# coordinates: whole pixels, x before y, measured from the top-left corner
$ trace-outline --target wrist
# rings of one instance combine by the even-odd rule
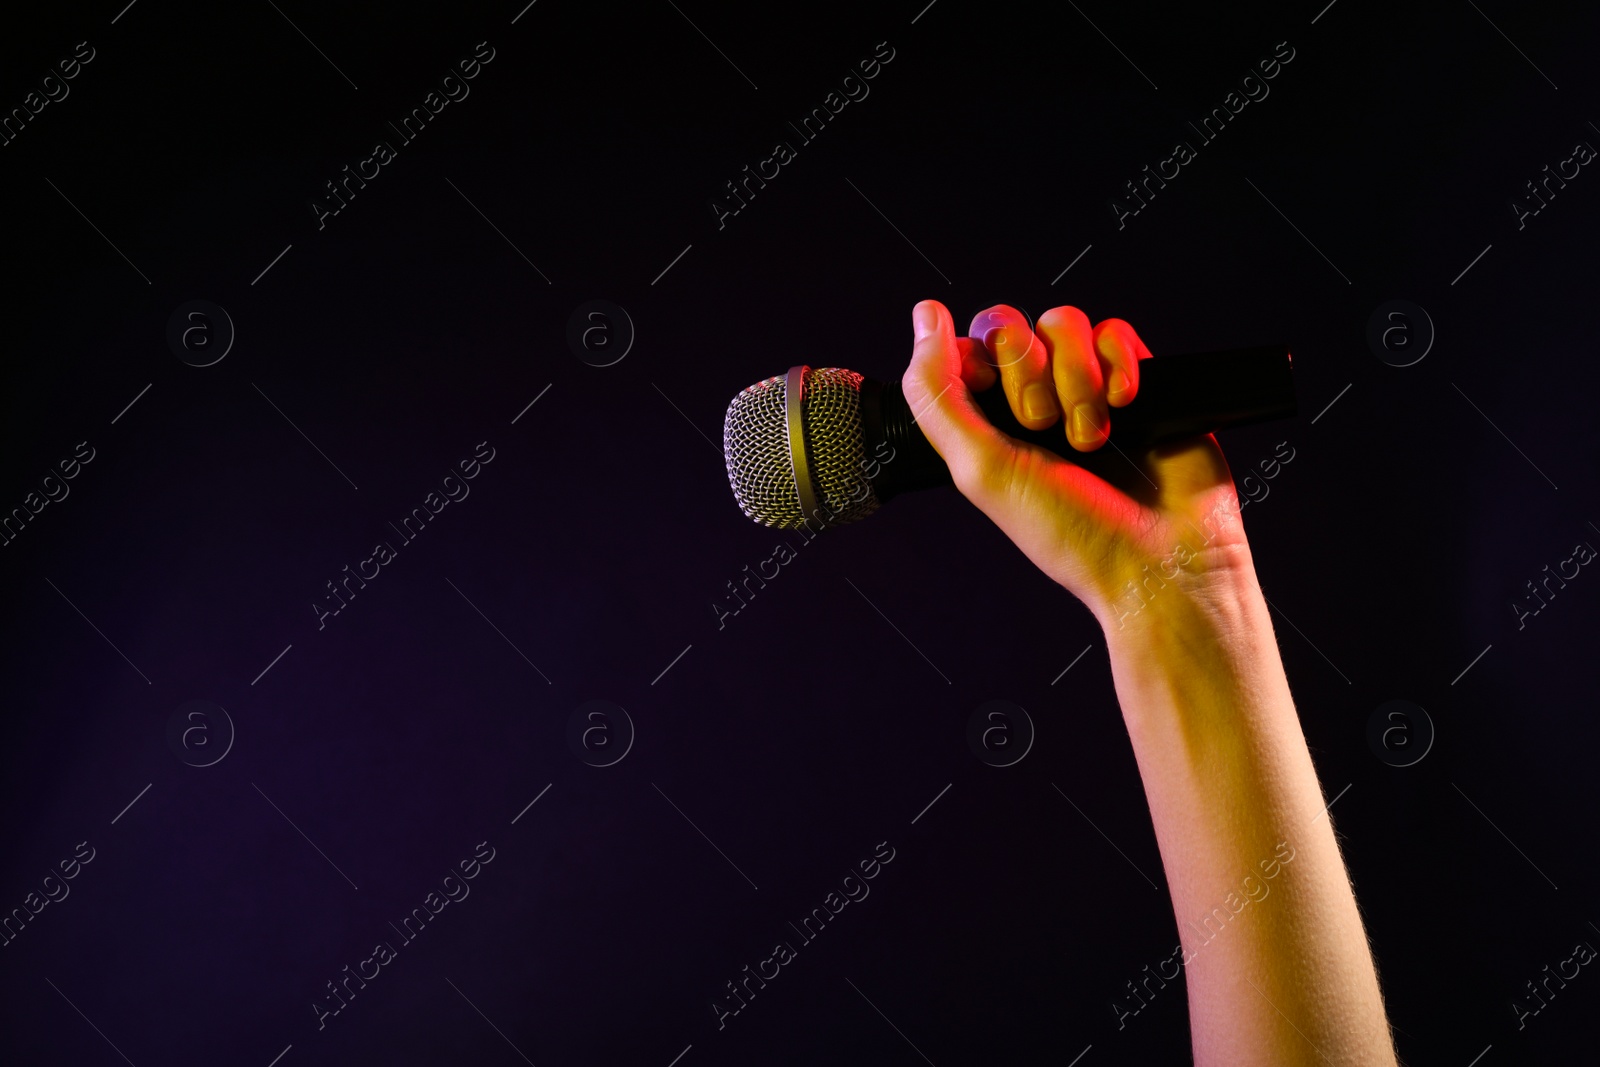
[[[1159,590],[1142,611],[1121,620],[1110,618],[1104,631],[1119,704],[1142,763],[1153,753],[1165,753],[1157,758],[1197,759],[1229,765],[1255,758],[1249,754],[1271,737],[1274,746],[1302,744],[1287,681],[1265,600],[1245,551],[1243,558]]]
[[[1255,621],[1258,606],[1264,613],[1264,603],[1247,543],[1242,540],[1227,544],[1206,546],[1196,551],[1183,550],[1166,557],[1141,563],[1136,572],[1126,567],[1091,608],[1113,653],[1122,650],[1133,655],[1150,646],[1185,640],[1218,641],[1249,631]]]

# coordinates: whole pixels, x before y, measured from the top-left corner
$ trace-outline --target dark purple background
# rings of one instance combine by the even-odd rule
[[[98,54],[1,155],[8,338],[2,509],[12,508],[84,439],[97,456],[0,554],[7,617],[0,904],[6,915],[84,840],[96,857],[0,954],[0,1061],[23,1063],[574,1063],[1179,1063],[1189,1052],[1181,981],[1118,1029],[1111,1001],[1177,942],[1154,836],[1093,619],[954,492],[923,493],[808,546],[720,633],[711,604],[782,537],[738,514],[714,440],[735,391],[800,361],[898,377],[909,357],[911,304],[937,296],[962,323],[993,301],[1127,318],[1160,355],[1279,340],[1292,344],[1301,417],[1224,436],[1237,475],[1287,440],[1296,454],[1244,516],[1303,722],[1366,916],[1401,1053],[1411,1063],[1507,1065],[1589,1055],[1600,980],[1586,969],[1519,1032],[1510,1002],[1583,939],[1600,945],[1594,830],[1594,652],[1600,583],[1587,569],[1519,633],[1510,601],[1597,530],[1593,270],[1600,184],[1590,165],[1519,232],[1509,198],[1595,130],[1594,19],[1564,5],[1311,3],[1240,8],[1083,3],[1047,23],[1030,7],[562,3],[415,7],[175,3],[115,0],[8,25],[0,46],[5,109],[86,38]],[[456,102],[320,232],[307,202],[483,39],[497,54]],[[708,202],[883,40],[896,52],[869,88],[721,231]],[[1284,39],[1296,58],[1120,232],[1107,201]],[[310,1004],[484,840],[497,851],[470,889],[320,1032]],[[709,1004],[882,841],[896,859],[720,1033]],[[496,459],[324,630],[309,605],[484,440]],[[1038,740],[1015,767],[985,767],[966,746],[967,716],[991,698],[1026,707]],[[1368,315],[1393,297],[1425,306],[1439,337],[1422,363],[1389,367],[1365,343]],[[168,315],[193,298],[224,305],[238,330],[226,360],[195,369],[166,346]],[[638,340],[615,367],[586,366],[564,339],[573,309],[597,297],[626,307]],[[626,707],[638,737],[615,767],[587,767],[566,744],[568,716],[591,698]],[[1387,767],[1365,740],[1372,710],[1394,698],[1424,706],[1439,733],[1421,764]],[[221,763],[187,767],[165,741],[173,711],[197,698],[226,707],[238,737]]]

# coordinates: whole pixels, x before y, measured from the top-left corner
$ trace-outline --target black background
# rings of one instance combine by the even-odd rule
[[[11,109],[84,39],[96,56],[1,154],[7,339],[3,502],[8,513],[85,439],[96,457],[0,554],[6,606],[0,910],[8,915],[83,840],[96,857],[0,954],[0,1060],[22,1063],[673,1063],[1155,1063],[1189,1055],[1181,980],[1119,1026],[1112,1002],[1177,942],[1152,830],[1094,620],[953,491],[921,494],[810,545],[719,631],[713,603],[780,538],[738,514],[715,443],[730,396],[800,361],[895,378],[909,359],[913,302],[943,299],[961,324],[993,302],[1128,318],[1157,355],[1283,340],[1292,344],[1301,416],[1223,436],[1237,477],[1288,441],[1295,453],[1244,515],[1293,690],[1365,915],[1402,1056],[1410,1063],[1551,1063],[1589,1054],[1600,980],[1586,969],[1519,1030],[1512,999],[1600,931],[1593,846],[1594,660],[1600,581],[1586,569],[1519,630],[1511,603],[1583,541],[1598,545],[1592,304],[1600,179],[1589,165],[1519,230],[1510,199],[1597,131],[1594,16],[1560,4],[1067,5],[1056,12],[963,3],[751,5],[214,5],[118,1],[7,18],[0,105]],[[495,55],[455,102],[320,231],[308,205],[483,40]],[[882,841],[896,859],[723,1030],[708,1005]],[[478,879],[321,1031],[311,1004],[483,840],[496,850]],[[1121,230],[1108,202],[1284,40],[1295,58]],[[311,603],[484,440],[496,458],[321,631]],[[895,58],[722,229],[710,201],[885,40]],[[993,698],[1026,707],[1038,739],[1016,766],[986,767],[966,746],[968,715]],[[168,316],[195,298],[226,307],[238,337],[221,363],[193,368],[167,347]],[[588,366],[565,341],[573,309],[596,297],[626,307],[638,336],[621,363]],[[1425,307],[1438,337],[1421,363],[1390,367],[1365,341],[1372,310],[1397,297]],[[1366,742],[1369,716],[1391,698],[1425,707],[1438,735],[1420,764],[1388,767]],[[622,705],[638,733],[624,760],[595,769],[567,746],[568,717],[591,698]],[[165,741],[173,711],[197,698],[224,706],[238,735],[222,762],[188,767]]]

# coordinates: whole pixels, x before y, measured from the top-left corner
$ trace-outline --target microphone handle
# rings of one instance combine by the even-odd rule
[[[1297,411],[1287,343],[1149,359],[1139,362],[1139,391],[1134,401],[1122,408],[1111,408],[1111,441],[1126,451],[1214,432],[1225,428],[1293,417]],[[898,381],[883,382],[865,378],[861,387],[861,412],[866,456],[876,456],[880,442],[893,447],[893,461],[879,463],[872,485],[880,504],[905,491],[953,485],[950,471],[916,423]],[[974,397],[991,424],[1015,438],[1035,444],[1073,462],[1097,453],[1078,453],[1066,439],[1062,419],[1043,431],[1026,430],[1015,418],[999,382]]]

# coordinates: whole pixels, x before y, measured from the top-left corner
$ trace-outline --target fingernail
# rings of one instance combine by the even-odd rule
[[[1102,437],[1093,405],[1081,404],[1074,406],[1070,427],[1071,436],[1075,444],[1088,445],[1098,442]]]
[[[920,303],[913,310],[914,331],[916,339],[920,340],[932,335],[938,330],[938,312],[930,303]]]
[[[1058,413],[1053,392],[1044,382],[1032,382],[1025,387],[1022,397],[1025,417],[1031,421],[1038,421],[1052,418]]]
[[[1108,399],[1114,403],[1121,400],[1130,387],[1131,383],[1128,377],[1121,368],[1114,368],[1111,373],[1108,384]]]

